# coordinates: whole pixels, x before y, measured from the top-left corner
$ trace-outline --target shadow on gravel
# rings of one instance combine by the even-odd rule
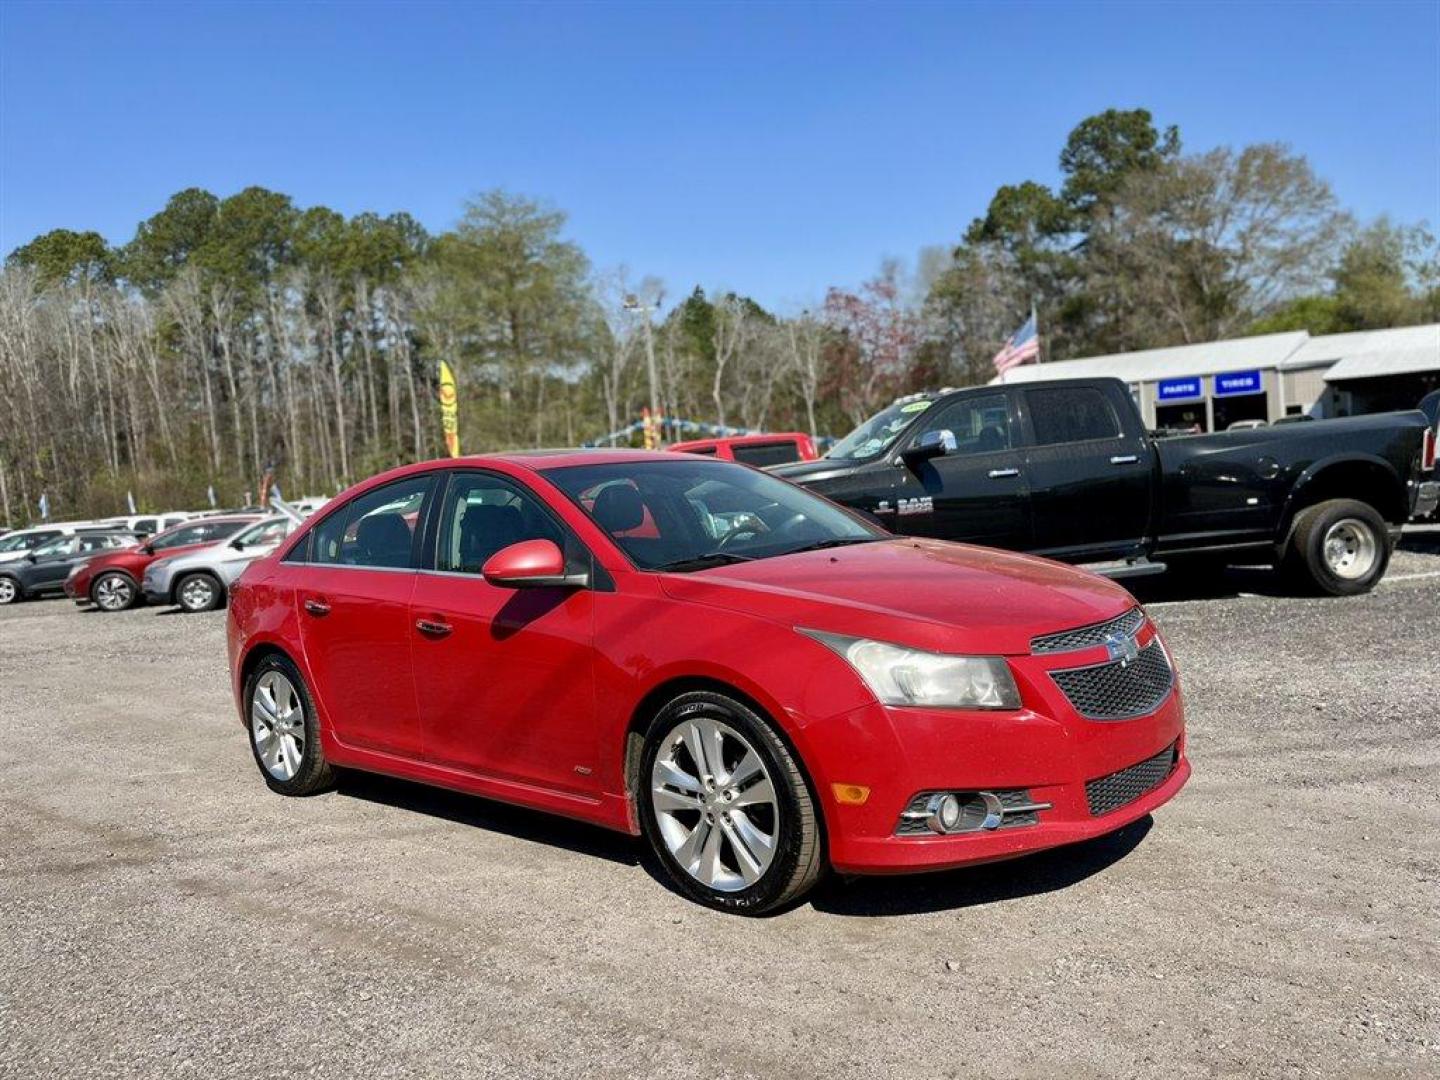
[[[928,874],[857,878],[848,882],[831,879],[809,902],[818,912],[855,917],[880,917],[932,913],[1036,895],[1066,888],[1110,867],[1130,853],[1150,831],[1154,821],[1149,815],[1111,834],[1088,841],[1014,859],[969,868]]]
[[[360,799],[426,815],[631,866],[639,864],[639,844],[630,837],[581,822],[429,786],[371,774],[344,771],[338,778],[336,793],[343,797]]]
[[[1398,546],[1400,550],[1421,554],[1440,555],[1440,525],[1407,528],[1403,534]]]
[[[1243,593],[1247,594],[1279,597],[1289,595],[1280,575],[1269,567],[1232,567],[1203,572],[1172,572],[1121,581],[1141,603],[1209,599],[1232,599]]]

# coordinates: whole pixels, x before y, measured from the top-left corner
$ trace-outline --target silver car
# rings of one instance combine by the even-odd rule
[[[186,612],[209,611],[223,604],[229,587],[250,563],[271,553],[296,528],[297,520],[289,516],[275,516],[257,522],[227,540],[199,550],[153,561],[145,570],[141,588],[148,602],[167,606],[176,605]]]

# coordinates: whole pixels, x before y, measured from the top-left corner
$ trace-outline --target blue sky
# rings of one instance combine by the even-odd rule
[[[663,277],[673,297],[697,284],[739,289],[787,310],[819,300],[828,284],[857,284],[888,255],[910,260],[922,246],[952,243],[1001,182],[1055,179],[1058,147],[1078,119],[1109,106],[1150,108],[1161,123],[1178,123],[1188,150],[1279,139],[1305,153],[1357,215],[1440,222],[1440,4],[1227,5],[907,4],[146,4],[0,1],[0,252],[53,227],[93,228],[121,242],[174,191],[197,184],[223,195],[255,183],[346,212],[408,210],[436,231],[453,223],[466,196],[496,185],[544,198],[571,214],[569,231],[596,263]]]

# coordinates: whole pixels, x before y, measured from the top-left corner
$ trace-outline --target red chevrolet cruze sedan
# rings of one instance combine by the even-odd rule
[[[138,546],[100,556],[75,568],[64,584],[64,593],[78,604],[92,604],[101,611],[114,612],[128,609],[143,599],[140,586],[147,566],[159,558],[181,554],[208,546],[228,538],[260,518],[254,514],[214,516],[187,521],[159,533]]]
[[[748,466],[678,454],[603,451],[517,454],[422,463],[374,477],[338,497],[274,553],[249,567],[232,590],[228,639],[234,691],[260,772],[274,791],[301,796],[330,784],[335,766],[379,772],[536,807],[645,837],[679,890],[717,908],[756,914],[801,897],[826,866],[857,875],[937,869],[1006,858],[1107,833],[1147,814],[1177,793],[1188,777],[1182,705],[1173,661],[1156,628],[1121,586],[1083,571],[1025,555],[892,535],[824,499]]]

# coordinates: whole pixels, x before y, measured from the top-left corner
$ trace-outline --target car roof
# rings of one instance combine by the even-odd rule
[[[538,471],[580,465],[631,463],[646,461],[674,462],[678,459],[672,452],[625,449],[593,448],[558,448],[513,451],[451,458],[434,459],[420,464],[395,470],[397,474],[424,468],[463,468],[469,466],[482,467],[499,462]]]

